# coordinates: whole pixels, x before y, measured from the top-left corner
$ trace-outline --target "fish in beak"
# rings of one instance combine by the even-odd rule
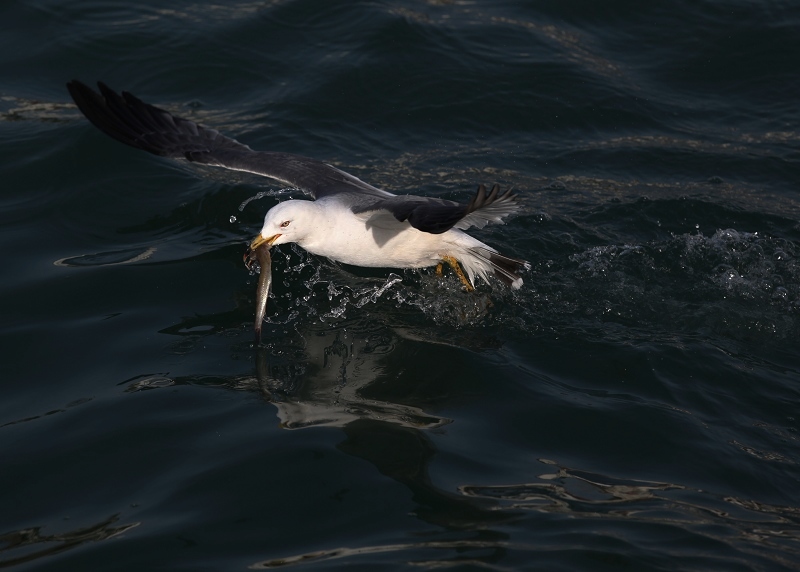
[[[245,265],[250,271],[256,261],[260,268],[257,292],[257,297],[256,312],[254,324],[255,339],[256,345],[260,344],[261,338],[262,323],[265,315],[267,301],[272,282],[271,259],[269,250],[277,235],[268,239],[264,239],[259,235],[251,244],[244,256]]]

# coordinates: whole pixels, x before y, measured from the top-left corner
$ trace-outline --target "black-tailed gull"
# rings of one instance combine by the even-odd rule
[[[352,265],[373,267],[418,268],[436,265],[439,274],[445,262],[453,269],[470,292],[477,276],[486,281],[491,273],[513,288],[519,288],[522,283],[519,271],[530,266],[525,261],[505,256],[462,231],[473,226],[480,228],[491,222],[498,222],[519,208],[510,191],[500,194],[497,184],[488,193],[482,184],[468,204],[436,198],[393,194],[372,186],[339,169],[311,158],[280,152],[259,152],[214,130],[155,107],[126,92],[118,94],[98,81],[99,94],[79,81],[71,81],[67,87],[78,108],[99,129],[116,140],[157,155],[259,174],[299,189],[312,196],[316,200],[289,200],[278,204],[267,212],[261,232],[252,242],[251,248],[295,242],[309,252]]]

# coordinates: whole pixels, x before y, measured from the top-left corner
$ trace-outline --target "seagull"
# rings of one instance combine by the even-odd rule
[[[519,272],[530,267],[529,262],[506,256],[463,231],[474,226],[480,229],[491,223],[501,223],[505,217],[517,211],[516,196],[509,190],[502,194],[497,184],[489,192],[482,184],[468,203],[411,195],[396,195],[367,184],[358,178],[321,161],[290,153],[257,151],[217,131],[153,106],[124,91],[118,94],[102,82],[98,82],[99,93],[76,79],[67,84],[68,91],[79,109],[99,130],[120,142],[156,155],[261,175],[300,190],[315,200],[292,199],[279,203],[267,212],[260,233],[251,243],[251,250],[294,242],[310,253],[355,266],[394,268],[420,268],[436,266],[436,274],[441,276],[444,263],[451,267],[467,291],[473,291],[476,277],[488,283],[492,274],[513,289],[519,289],[523,282]]]

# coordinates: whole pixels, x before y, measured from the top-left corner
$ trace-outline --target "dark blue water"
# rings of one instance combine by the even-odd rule
[[[302,570],[795,570],[800,562],[800,193],[800,8],[791,1],[558,2],[420,1],[333,3],[320,0],[214,2],[12,1],[0,4],[0,266],[0,492],[0,567],[22,570],[231,570],[293,567]],[[489,244],[532,263],[521,290],[511,293],[496,283],[467,295],[452,274],[345,267],[284,245],[274,255],[275,282],[261,349],[251,344],[256,282],[241,258],[281,188],[255,176],[169,162],[114,142],[93,128],[73,106],[63,85],[72,78],[106,83],[237,138],[256,149],[293,152],[324,160],[389,191],[467,200],[479,183],[515,188],[524,209],[506,224],[474,232]]]

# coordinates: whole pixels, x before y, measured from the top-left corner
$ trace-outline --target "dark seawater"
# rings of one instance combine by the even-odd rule
[[[0,4],[0,265],[0,389],[0,567],[16,570],[717,570],[797,570],[800,554],[800,7],[790,1],[464,1],[330,2],[315,0],[207,2],[12,0]],[[92,127],[71,104],[64,83],[72,78],[109,85],[229,134],[257,149],[287,151],[322,159],[389,191],[467,200],[479,183],[516,188],[524,209],[504,225],[473,232],[489,244],[532,263],[521,291],[509,292],[496,283],[466,295],[453,274],[345,267],[285,246],[274,252],[274,296],[268,306],[262,349],[251,343],[256,282],[241,257],[282,188],[258,177],[167,161],[114,142]]]

